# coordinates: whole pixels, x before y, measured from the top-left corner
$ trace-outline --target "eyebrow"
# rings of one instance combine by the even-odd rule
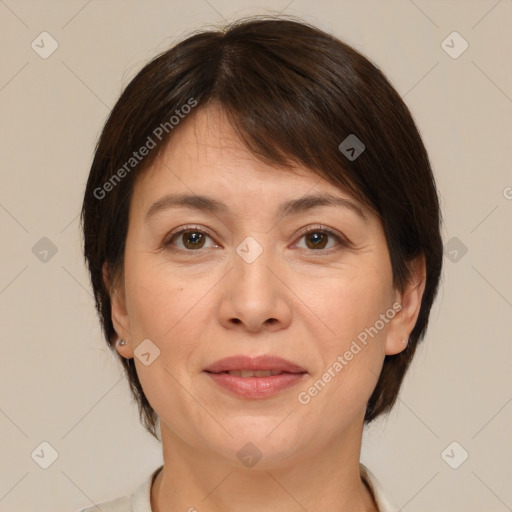
[[[326,206],[342,207],[350,210],[357,214],[365,223],[368,219],[361,207],[352,200],[328,194],[316,194],[304,196],[281,203],[276,213],[278,217],[292,216],[312,209],[317,207]],[[161,198],[154,202],[146,213],[145,220],[147,221],[156,214],[170,209],[183,207],[208,212],[214,214],[220,214],[229,212],[229,208],[226,204],[208,196],[200,195],[178,194],[169,194]]]

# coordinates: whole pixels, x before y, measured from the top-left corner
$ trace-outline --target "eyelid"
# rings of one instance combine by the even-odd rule
[[[335,238],[339,245],[346,247],[352,247],[352,242],[344,235],[336,230],[320,224],[316,225],[311,225],[304,228],[299,231],[298,235],[298,239],[312,232],[323,232]],[[339,249],[339,247],[335,247],[330,249],[324,250],[313,250],[311,249],[307,252],[313,253],[324,254],[328,254],[335,251]]]
[[[351,247],[352,243],[344,235],[333,229],[318,223],[317,225],[311,225],[301,229],[296,236],[296,241],[294,244],[304,236],[313,232],[323,232],[335,238],[339,245],[346,247]],[[174,230],[165,237],[162,245],[165,247],[171,245],[171,242],[176,236],[188,231],[194,232],[195,231],[203,233],[207,235],[214,240],[216,239],[208,229],[198,225],[183,225]],[[307,252],[311,253],[328,254],[339,249],[340,248],[335,247],[327,250],[322,250],[306,249]],[[175,249],[179,251],[190,252],[198,252],[201,250],[185,250],[178,248]],[[218,246],[217,242],[214,243]]]
[[[207,235],[211,238],[214,239],[213,235],[208,229],[198,225],[184,225],[180,226],[167,235],[165,237],[162,245],[165,246],[169,245],[172,239],[181,234],[188,231],[195,232],[199,232],[203,233]],[[192,252],[191,250],[187,252]]]

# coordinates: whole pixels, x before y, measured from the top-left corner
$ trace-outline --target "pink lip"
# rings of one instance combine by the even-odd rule
[[[250,357],[242,355],[238,355],[218,360],[203,371],[222,388],[237,396],[244,398],[267,398],[298,383],[307,372],[299,366],[291,362],[276,356],[265,356]],[[266,377],[242,377],[231,375],[226,372],[231,370],[274,370],[284,372],[280,374]]]
[[[212,373],[218,373],[233,370],[277,370],[289,373],[303,373],[307,371],[299,366],[285,359],[275,356],[266,355],[251,357],[243,355],[237,355],[218,360],[203,370]]]

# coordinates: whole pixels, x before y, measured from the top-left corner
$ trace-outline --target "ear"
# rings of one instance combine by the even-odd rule
[[[124,283],[122,282],[113,284],[111,270],[109,264],[105,262],[102,268],[102,275],[105,286],[109,292],[111,304],[111,316],[115,331],[118,336],[118,341],[122,339],[127,342],[123,347],[116,343],[116,348],[120,355],[126,358],[133,357],[133,350],[131,341],[129,315],[127,311],[125,298]]]
[[[402,352],[407,346],[410,334],[414,327],[419,314],[426,282],[426,269],[425,256],[422,254],[409,263],[410,275],[409,279],[402,293],[397,292],[396,301],[401,305],[401,309],[389,323],[388,328],[385,351],[386,355],[393,355]]]

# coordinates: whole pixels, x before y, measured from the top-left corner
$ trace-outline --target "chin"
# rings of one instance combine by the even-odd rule
[[[239,468],[241,464],[249,468],[262,469],[270,469],[282,465],[284,461],[303,451],[305,442],[303,430],[301,433],[290,424],[286,426],[280,424],[283,420],[282,415],[277,421],[275,417],[262,418],[252,418],[248,421],[242,420],[226,425],[228,430],[234,437],[224,436],[211,441],[210,448]]]

